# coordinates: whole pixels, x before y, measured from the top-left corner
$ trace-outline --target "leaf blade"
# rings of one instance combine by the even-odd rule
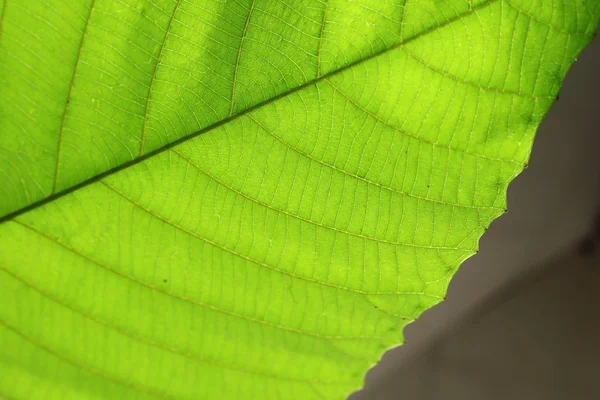
[[[340,398],[359,385],[364,372],[384,350],[402,341],[402,327],[444,297],[447,283],[460,264],[477,250],[477,240],[492,220],[505,211],[505,188],[527,160],[535,128],[550,105],[571,58],[587,41],[542,23],[536,24],[503,2],[489,1],[473,5],[456,2],[453,16],[444,16],[445,25],[421,28],[423,32],[332,72],[325,58],[324,74],[206,129],[59,196],[0,223],[0,264],[9,306],[0,308],[4,327],[3,339],[15,345],[3,349],[4,370],[29,384],[17,386],[3,379],[2,390],[17,397],[39,380],[76,398],[115,397],[175,397]],[[496,54],[508,51],[511,60],[503,71],[539,70],[536,54],[550,43],[558,49],[548,53],[554,69],[531,82],[513,74],[507,82],[498,81],[496,64],[478,60],[479,72],[460,62],[460,46],[447,46],[446,60],[435,47],[437,37],[451,37],[457,45],[467,36],[473,39],[468,59],[477,59],[476,50],[497,41]],[[521,29],[528,34],[521,48],[513,48],[505,38]],[[333,1],[325,19],[335,21],[336,9]],[[46,365],[55,365],[59,375],[50,375]],[[405,19],[403,33],[409,36],[412,29]],[[409,18],[414,11],[403,7],[404,18]],[[503,26],[496,37],[488,31]],[[321,37],[323,14],[317,20]],[[36,248],[35,257],[22,250]]]

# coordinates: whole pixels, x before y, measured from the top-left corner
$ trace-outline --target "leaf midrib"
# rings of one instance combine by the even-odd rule
[[[356,66],[385,54],[451,24],[488,6],[500,0],[486,0],[480,4],[441,23],[430,27],[408,38],[361,59],[357,60],[335,70],[319,76],[296,87],[265,100],[208,126],[147,153],[133,160],[129,161],[83,181],[60,192],[55,193],[45,198],[0,217],[0,224],[7,222],[27,212],[35,209],[101,180],[113,174],[126,169],[171,149],[181,144],[222,126],[264,106],[323,81]]]

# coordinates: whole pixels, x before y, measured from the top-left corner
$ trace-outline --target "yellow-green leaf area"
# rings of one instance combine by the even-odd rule
[[[598,1],[474,0],[332,0],[326,1],[210,0],[68,0],[4,1],[0,3],[0,337],[0,396],[18,399],[342,399],[361,386],[364,374],[389,347],[403,343],[402,328],[444,298],[448,282],[463,261],[478,251],[478,240],[492,221],[506,211],[506,186],[526,166],[536,129],[554,101],[569,66],[594,35],[600,14]]]

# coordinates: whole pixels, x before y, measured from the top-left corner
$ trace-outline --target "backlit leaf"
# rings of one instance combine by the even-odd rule
[[[567,69],[594,35],[600,11],[598,0],[331,0],[327,1],[207,0],[5,0],[0,6],[0,321],[0,395],[20,399],[341,399],[360,387],[364,374],[385,350],[402,342],[402,328],[444,297],[449,280],[462,262],[477,251],[479,238],[494,219],[506,211],[506,186],[526,165],[537,126],[554,101]]]

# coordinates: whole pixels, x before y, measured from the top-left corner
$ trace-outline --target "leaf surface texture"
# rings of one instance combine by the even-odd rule
[[[536,128],[554,101],[569,66],[594,35],[600,11],[599,1],[472,0],[248,1],[165,0],[5,1],[0,6],[0,261],[0,282],[3,300],[0,310],[0,393],[10,398],[341,399],[361,386],[363,374],[390,347],[402,343],[402,328],[444,298],[448,282],[461,263],[476,252],[479,238],[494,219],[506,211],[506,186],[526,166]]]

